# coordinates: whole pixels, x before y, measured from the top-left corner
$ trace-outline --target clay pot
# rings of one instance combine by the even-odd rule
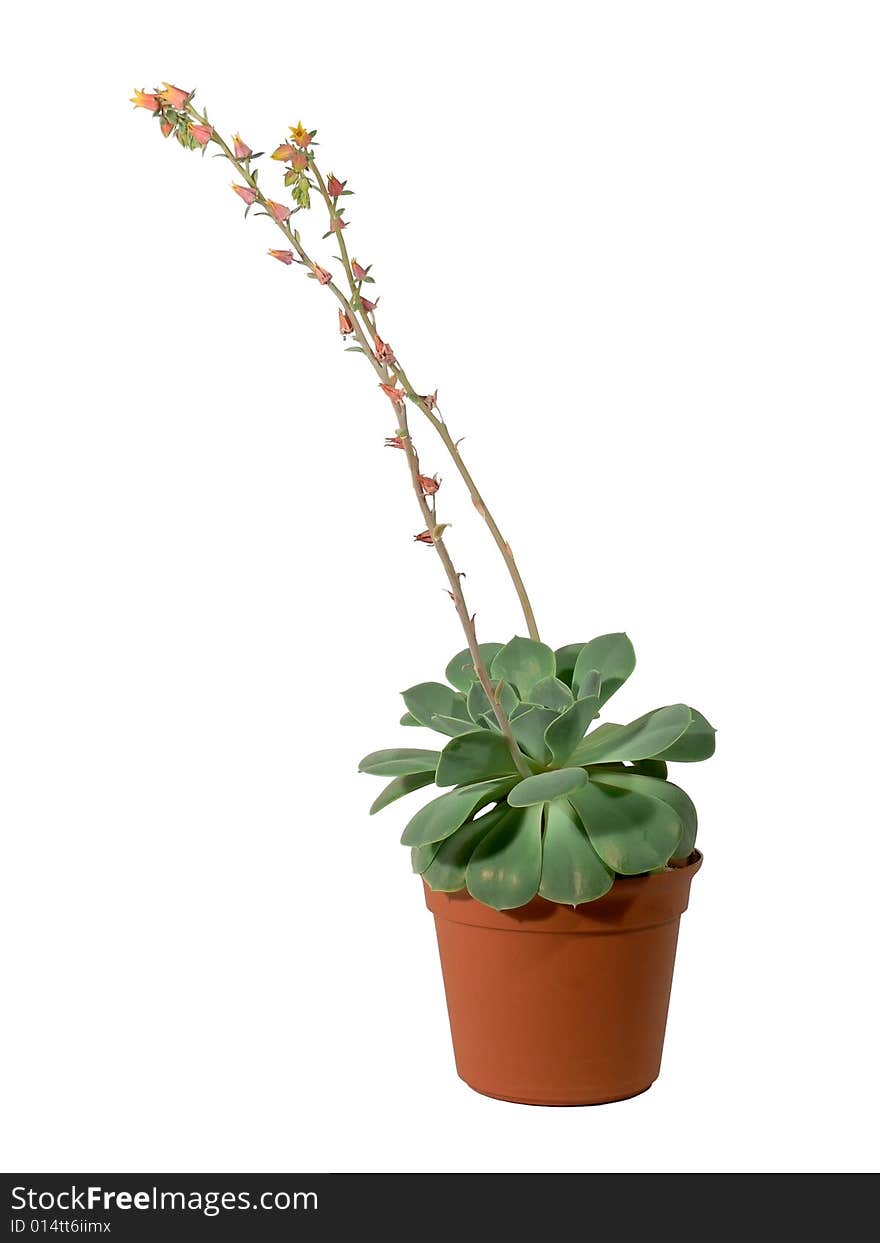
[[[576,1105],[607,1103],[645,1092],[659,1074],[680,917],[687,907],[691,880],[703,860],[697,851],[687,865],[650,876],[619,879],[603,898],[573,909],[537,898],[522,908],[497,913],[463,892],[448,894],[426,890],[427,906],[434,914],[458,1075],[471,1087],[486,1095],[523,1104]]]

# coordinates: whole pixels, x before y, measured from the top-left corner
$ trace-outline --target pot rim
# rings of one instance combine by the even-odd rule
[[[598,935],[611,935],[637,931],[677,920],[687,908],[691,880],[703,863],[703,854],[695,849],[683,866],[667,868],[662,872],[635,876],[617,876],[611,889],[599,899],[572,907],[537,896],[521,907],[498,911],[481,903],[464,890],[451,893],[431,890],[423,879],[426,905],[436,918],[499,931],[534,933],[580,933]]]

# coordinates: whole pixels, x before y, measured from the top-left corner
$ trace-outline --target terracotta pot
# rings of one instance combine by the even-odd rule
[[[611,891],[599,900],[573,909],[537,898],[524,907],[498,913],[463,893],[425,893],[435,921],[457,1068],[461,1078],[479,1093],[523,1104],[560,1105],[598,1104],[624,1099],[645,1091],[659,1074],[680,917],[687,906],[691,880],[703,858],[697,851],[686,866],[649,876],[617,879]]]

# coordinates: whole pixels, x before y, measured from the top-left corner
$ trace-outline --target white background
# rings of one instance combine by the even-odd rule
[[[400,4],[335,4],[33,5],[8,14],[3,48],[5,392],[0,470],[4,977],[3,1166],[11,1170],[803,1171],[876,1169],[877,675],[876,506],[880,252],[878,9],[870,3]],[[593,1110],[528,1109],[479,1098],[455,1077],[431,921],[399,840],[407,805],[367,818],[379,781],[355,774],[363,752],[422,738],[398,728],[400,688],[438,675],[462,642],[431,550],[411,543],[419,525],[400,455],[382,448],[394,416],[363,359],[342,353],[331,295],[265,256],[280,236],[264,218],[244,221],[224,163],[180,150],[127,97],[164,79],[198,90],[216,125],[270,151],[299,118],[318,130],[324,164],[349,180],[352,253],[375,264],[383,329],[422,392],[439,384],[444,410],[519,557],[544,635],[554,646],[622,627],[635,639],[640,668],[616,700],[615,720],[679,699],[699,706],[719,728],[717,758],[677,773],[698,802],[705,864],[684,917],[662,1077],[644,1097]],[[523,630],[492,544],[426,431],[419,434],[424,464],[443,473],[442,508],[484,640]],[[317,212],[300,221],[305,240],[328,267],[333,250]]]

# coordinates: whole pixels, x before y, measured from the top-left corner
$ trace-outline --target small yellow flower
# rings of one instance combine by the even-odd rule
[[[311,134],[303,126],[299,121],[296,127],[290,127],[291,140],[304,149],[310,145],[311,139]]]

